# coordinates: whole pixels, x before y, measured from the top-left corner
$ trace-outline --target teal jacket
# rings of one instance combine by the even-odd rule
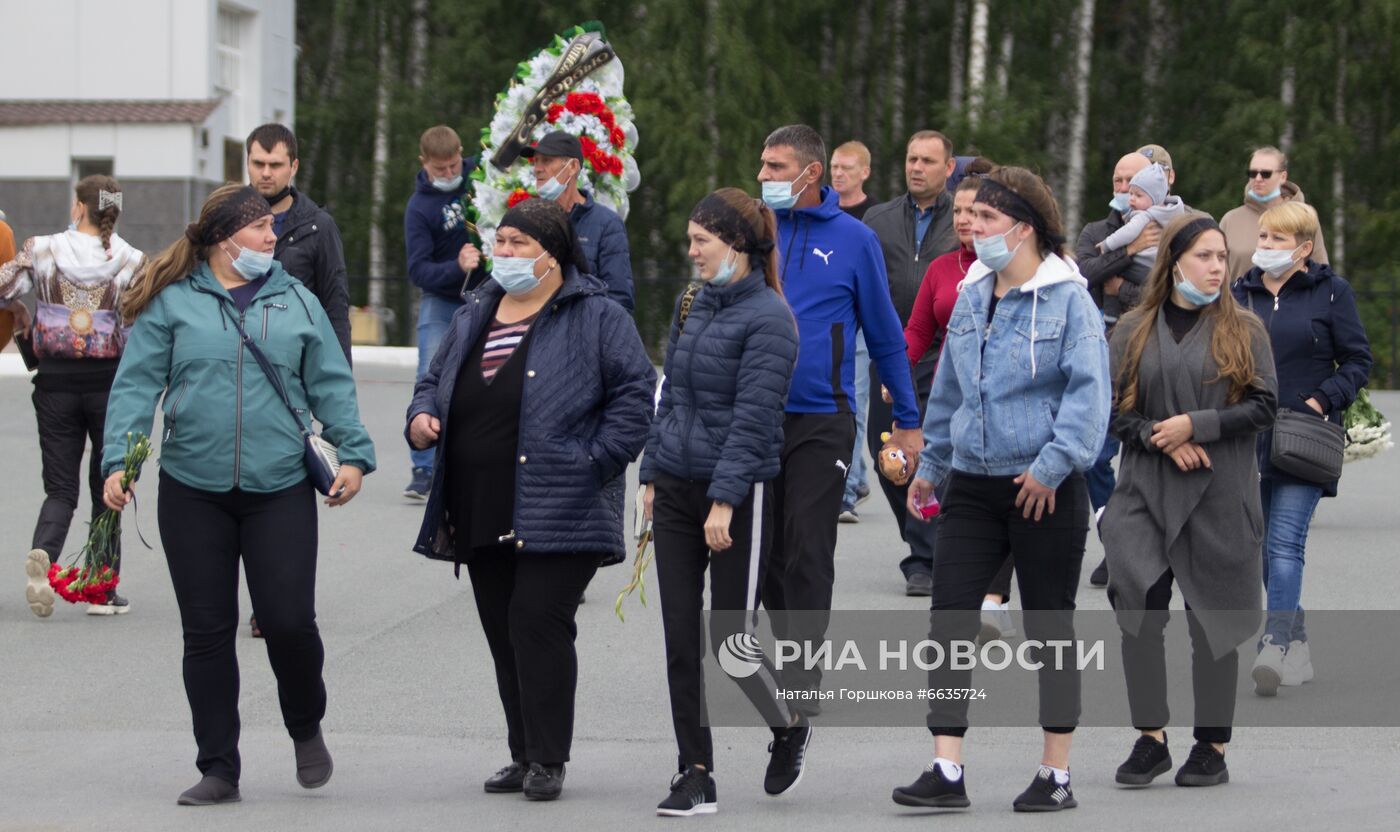
[[[204,262],[187,277],[162,290],[137,320],[127,342],[109,398],[102,465],[104,476],[122,468],[129,434],[151,434],[155,405],[163,397],[164,429],[160,444],[160,467],[184,485],[214,493],[240,489],[263,494],[291,487],[306,477],[303,438],[272,384],[242,343],[233,322],[241,317],[235,303]],[[324,438],[338,447],[340,460],[368,473],[376,467],[372,442],[359,417],[354,380],[333,328],[316,296],[274,262],[271,275],[242,316],[243,326],[279,372],[293,406],[322,422]]]

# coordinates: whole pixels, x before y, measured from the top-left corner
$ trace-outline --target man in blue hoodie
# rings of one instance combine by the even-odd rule
[[[428,128],[420,137],[420,170],[405,212],[405,239],[409,280],[422,290],[418,321],[418,357],[417,378],[422,379],[457,308],[462,305],[464,292],[479,283],[485,273],[481,266],[481,254],[468,227],[463,204],[469,186],[464,175],[475,167],[475,159],[463,159],[459,134],[445,124]],[[412,479],[403,492],[409,499],[426,500],[432,479],[433,452],[412,449]]]
[[[911,473],[922,448],[921,424],[902,328],[891,298],[880,242],[873,230],[840,209],[838,193],[822,184],[827,156],[821,135],[806,125],[790,125],[776,130],[766,139],[759,176],[765,202],[776,211],[783,291],[798,324],[799,353],[785,409],[782,469],[770,488],[775,528],[761,600],[769,611],[806,611],[789,626],[782,615],[774,615],[773,626],[779,637],[821,642],[831,605],[838,518],[855,439],[855,345],[857,329],[863,332],[870,356],[895,401],[891,441],[905,453]],[[789,728],[776,728],[765,785],[769,794],[779,794],[797,783],[812,729],[805,716]],[[820,685],[820,670],[788,665],[782,676],[785,689],[815,691]],[[814,702],[797,701],[793,710],[815,712]]]

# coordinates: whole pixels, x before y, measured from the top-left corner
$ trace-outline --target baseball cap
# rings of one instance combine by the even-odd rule
[[[577,137],[564,131],[556,131],[545,135],[536,146],[523,148],[520,153],[523,158],[531,159],[537,154],[547,156],[574,158],[583,161],[583,155],[581,143]]]
[[[1172,159],[1168,151],[1160,145],[1156,144],[1148,144],[1139,148],[1137,152],[1168,169],[1173,169]]]

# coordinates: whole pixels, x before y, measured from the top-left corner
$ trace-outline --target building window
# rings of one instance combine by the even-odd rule
[[[88,176],[95,175],[113,176],[114,168],[113,158],[92,158],[78,159],[74,158],[72,162],[73,180],[74,184]]]
[[[225,182],[238,183],[244,183],[246,165],[244,154],[244,143],[238,140],[226,138],[224,142],[223,176]]]
[[[235,94],[239,91],[241,84],[242,47],[244,15],[236,11],[219,7],[216,26],[215,87],[224,93]]]

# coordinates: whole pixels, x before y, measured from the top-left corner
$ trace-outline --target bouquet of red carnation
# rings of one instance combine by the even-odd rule
[[[120,539],[120,512],[108,509],[90,524],[90,532],[86,543],[70,565],[63,567],[53,563],[48,574],[49,584],[59,596],[70,603],[104,603],[108,595],[120,583],[116,570]],[[149,456],[151,449],[148,437],[143,434],[132,435],[128,432],[123,475],[121,483],[124,492],[139,476],[141,467]]]

